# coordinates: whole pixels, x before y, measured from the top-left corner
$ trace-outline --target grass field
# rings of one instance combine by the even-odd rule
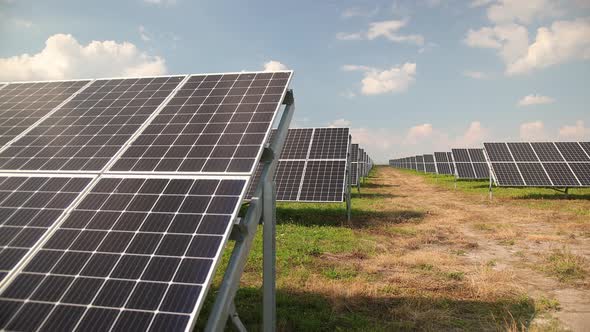
[[[563,194],[547,189],[508,189],[494,188],[494,200],[488,200],[488,183],[478,181],[458,182],[456,190],[453,177],[431,175],[377,166],[361,188],[362,193],[353,195],[353,221],[346,223],[344,204],[317,204],[279,203],[277,210],[277,311],[279,331],[308,331],[475,330],[487,331],[524,330],[560,331],[564,329],[559,313],[567,311],[559,299],[542,288],[568,287],[588,295],[588,243],[590,239],[590,190],[572,190],[567,200]],[[260,230],[249,259],[236,300],[239,316],[250,330],[259,330],[261,321],[262,243]],[[549,228],[536,232],[521,233],[525,227],[533,226],[547,216],[553,220]],[[534,275],[547,284],[531,287],[519,281],[523,271]],[[207,316],[222,274],[218,273],[201,317]],[[514,223],[494,217],[504,210],[513,217]],[[231,250],[231,244],[224,258],[224,266]]]

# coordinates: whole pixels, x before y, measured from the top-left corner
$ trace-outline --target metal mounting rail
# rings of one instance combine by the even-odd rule
[[[275,270],[276,252],[275,248],[276,232],[276,198],[275,185],[273,180],[278,163],[278,158],[285,142],[288,130],[295,108],[292,90],[288,90],[283,102],[285,106],[277,131],[272,142],[266,147],[261,160],[264,164],[259,183],[251,200],[245,217],[241,219],[239,224],[234,225],[231,238],[235,240],[235,245],[233,250],[218,293],[207,322],[205,331],[223,331],[229,318],[239,331],[246,331],[245,327],[240,320],[235,307],[234,299],[239,286],[240,279],[245,267],[259,223],[263,220],[263,331],[276,331],[276,277]]]

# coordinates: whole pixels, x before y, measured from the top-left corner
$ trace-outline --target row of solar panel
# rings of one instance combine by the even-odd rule
[[[277,201],[324,202],[341,202],[345,200],[348,179],[352,185],[356,185],[359,176],[363,177],[368,174],[370,159],[364,150],[359,148],[357,144],[350,144],[351,138],[348,128],[291,128],[288,132],[285,144],[279,158],[279,162],[275,177],[277,196]],[[258,178],[262,171],[262,163],[258,168],[254,180],[249,189],[247,197],[252,197],[258,182]],[[347,178],[346,174],[350,174],[350,178]],[[271,139],[275,138],[273,132]]]
[[[484,149],[452,149],[451,156],[456,176],[461,179],[481,179],[490,177],[490,171],[495,184],[499,186],[526,186],[549,187],[583,187],[590,186],[590,142],[509,142],[507,143],[484,143]],[[390,166],[427,171],[432,171],[432,167],[428,166],[432,155],[412,157],[390,160]],[[446,174],[446,168],[440,173],[439,161],[444,160],[444,153],[434,153],[437,174]]]
[[[125,79],[111,79],[7,84],[0,91],[0,263],[0,330],[186,330],[196,319],[246,190],[290,81],[291,72],[251,73],[177,76]]]

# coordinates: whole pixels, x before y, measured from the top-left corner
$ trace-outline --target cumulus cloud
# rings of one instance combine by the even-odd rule
[[[415,82],[416,68],[416,63],[406,63],[400,66],[395,66],[388,69],[382,70],[375,68],[366,66],[346,65],[342,67],[343,70],[348,71],[364,71],[364,77],[361,82],[361,93],[364,95],[374,95],[388,93],[397,93],[404,92]]]
[[[511,75],[525,73],[537,69],[545,68],[554,65],[577,59],[586,60],[590,59],[590,18],[584,18],[571,21],[559,21],[555,22],[548,28],[542,27],[537,30],[537,34],[535,42],[530,45],[521,57],[510,63],[507,69],[507,74]]]
[[[506,24],[501,26],[485,27],[476,30],[470,29],[464,39],[464,43],[471,47],[478,48],[487,48],[496,50],[505,63],[510,64],[526,53],[528,45],[528,30],[522,26],[515,24]]]
[[[568,125],[562,126],[559,130],[559,139],[579,141],[590,139],[590,128],[585,127],[584,121],[579,120],[573,125]]]
[[[477,121],[472,121],[467,130],[461,135],[454,140],[453,146],[463,146],[467,147],[474,146],[482,146],[483,142],[489,135],[489,130],[482,126],[481,122]]]
[[[0,59],[0,80],[10,81],[84,78],[95,77],[160,75],[166,73],[165,60],[158,56],[149,55],[139,50],[134,44],[127,42],[120,43],[113,41],[93,41],[86,45],[82,45],[70,34],[56,34],[47,39],[44,49],[35,54],[24,54]]]
[[[547,138],[545,131],[544,123],[540,121],[536,121],[532,122],[529,122],[521,124],[519,132],[521,140],[531,141],[535,141],[546,140]]]
[[[555,101],[556,100],[550,97],[537,94],[531,94],[524,97],[518,101],[518,105],[523,107],[535,105],[547,104],[554,103]]]
[[[334,128],[341,127],[350,127],[352,122],[349,120],[343,119],[337,119],[328,124],[328,127]]]
[[[399,31],[408,24],[408,20],[386,20],[388,21],[371,22],[367,31],[356,32],[352,33],[337,33],[336,38],[340,40],[373,40],[379,38],[384,38],[390,41],[398,43],[409,43],[417,45],[424,45],[424,36],[417,34],[401,34]]]
[[[434,132],[432,124],[426,123],[411,127],[408,131],[403,144],[416,144],[421,141],[432,136]]]
[[[514,22],[519,22],[525,24],[529,24],[536,20],[560,15],[562,11],[559,7],[556,1],[552,0],[499,0],[487,8],[487,15],[489,20],[497,24],[509,23]]]
[[[288,70],[289,68],[284,64],[278,61],[273,60],[267,61],[269,62],[264,63],[264,71],[279,71]]]

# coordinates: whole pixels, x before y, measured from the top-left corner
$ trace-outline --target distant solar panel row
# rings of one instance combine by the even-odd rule
[[[345,197],[347,167],[350,142],[349,128],[294,128],[289,130],[286,141],[279,159],[279,164],[275,176],[277,195],[277,200],[282,201],[336,202],[342,202]],[[252,183],[248,192],[248,197],[252,197],[258,181],[257,177]],[[261,167],[259,165],[256,176],[260,177]]]
[[[508,143],[484,143],[485,150],[488,155],[496,184],[500,186],[530,186],[553,187],[581,187],[590,186],[590,142],[510,142]]]
[[[35,83],[11,83],[0,89],[0,143],[5,144],[0,153],[0,236],[0,281],[4,290],[0,294],[0,330],[184,330],[195,321],[252,174],[288,86],[292,72],[265,72],[59,82]],[[74,177],[71,171],[82,171]]]

